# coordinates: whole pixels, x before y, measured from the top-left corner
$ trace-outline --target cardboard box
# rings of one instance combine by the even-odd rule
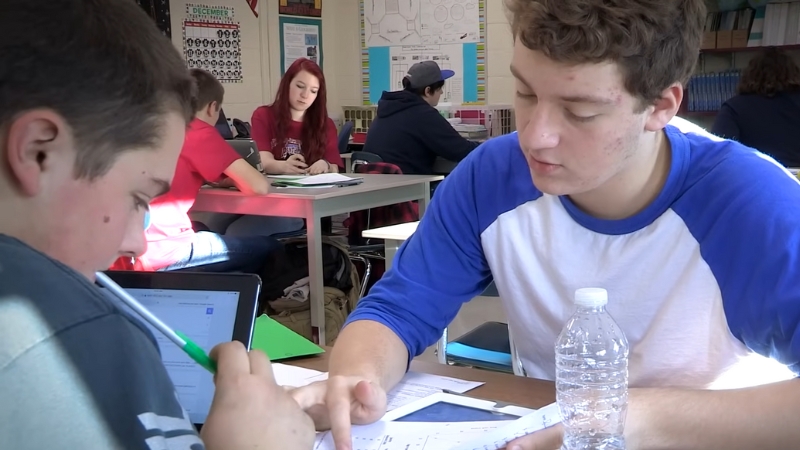
[[[712,49],[716,48],[716,32],[704,32],[701,47],[701,49]]]
[[[716,41],[716,48],[721,49],[732,48],[732,31],[718,31]]]
[[[743,48],[747,47],[748,43],[749,35],[749,30],[743,30],[734,30],[732,33],[732,48]]]

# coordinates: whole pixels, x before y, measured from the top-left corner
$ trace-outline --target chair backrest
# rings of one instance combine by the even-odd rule
[[[350,136],[354,127],[354,122],[350,121],[344,123],[338,135],[338,149],[340,154],[347,153],[347,149],[349,141]]]
[[[379,163],[383,163],[383,159],[378,155],[373,153],[362,151],[354,151],[351,156],[352,168],[355,173],[357,166],[365,164]]]
[[[392,205],[378,207],[365,210],[351,212],[349,218],[343,223],[348,229],[348,241],[350,245],[363,245],[367,243],[361,235],[363,230],[419,220],[419,208],[417,203],[408,201]],[[354,172],[364,174],[402,174],[402,170],[394,164],[383,162],[370,162],[354,165]],[[353,157],[357,153],[364,153],[380,158],[376,155],[364,152],[354,152]]]

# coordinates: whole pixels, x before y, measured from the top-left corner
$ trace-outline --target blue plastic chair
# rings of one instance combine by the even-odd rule
[[[341,154],[347,153],[350,136],[354,127],[354,122],[350,121],[344,123],[338,134],[338,149]]]

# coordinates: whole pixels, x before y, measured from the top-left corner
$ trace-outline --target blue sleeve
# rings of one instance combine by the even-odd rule
[[[420,354],[440,337],[444,329],[454,318],[463,303],[481,293],[491,283],[491,275],[482,249],[476,207],[473,158],[471,156],[456,168],[440,185],[415,234],[401,246],[393,262],[393,266],[359,303],[356,309],[348,318],[348,323],[360,320],[373,320],[390,328],[405,344],[411,358]]]
[[[732,142],[714,143],[717,148],[699,148],[700,152],[714,153],[719,156],[693,161],[697,178],[686,183],[691,187],[674,206],[700,244],[701,254],[709,266],[720,288],[727,322],[731,333],[751,350],[787,365],[796,373],[800,373],[800,183],[781,167],[756,151]]]

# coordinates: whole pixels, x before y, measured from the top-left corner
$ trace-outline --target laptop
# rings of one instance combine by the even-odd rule
[[[263,168],[258,148],[255,142],[251,139],[234,139],[225,141],[233,147],[236,152],[252,166],[258,170],[258,171],[263,173]]]
[[[220,343],[236,340],[242,342],[249,351],[257,312],[257,301],[262,282],[258,276],[245,274],[225,274],[190,272],[142,272],[108,271],[107,275],[156,316],[173,329],[184,333],[207,352]],[[159,346],[162,360],[177,391],[180,402],[197,428],[201,428],[208,414],[214,393],[213,376],[205,369],[193,361],[171,341],[145,322],[141,320],[153,333]],[[113,296],[115,302],[138,319],[139,315],[130,310],[128,306]]]

